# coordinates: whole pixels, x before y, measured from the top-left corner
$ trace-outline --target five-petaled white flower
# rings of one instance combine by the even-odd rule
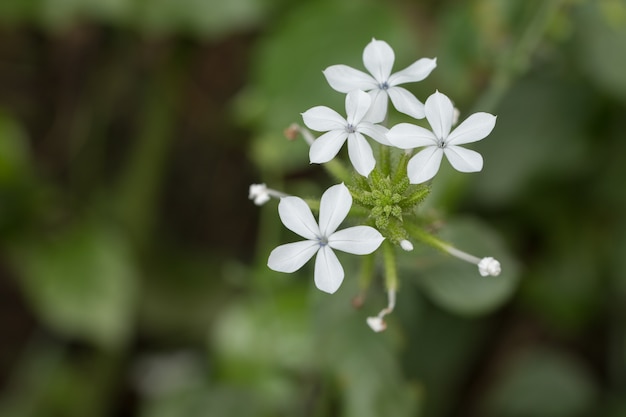
[[[398,124],[390,129],[387,135],[388,140],[395,146],[404,149],[409,149],[420,147],[426,147],[412,157],[407,166],[407,173],[411,183],[418,184],[433,178],[438,171],[444,154],[455,169],[461,172],[479,172],[483,166],[483,158],[478,152],[457,146],[478,141],[484,138],[493,130],[496,120],[496,116],[483,112],[476,113],[471,115],[450,133],[454,115],[454,106],[448,97],[437,91],[426,100],[425,107],[426,117],[433,131],[415,125],[406,123]]]
[[[418,119],[424,118],[424,106],[411,92],[397,85],[412,82],[417,82],[426,78],[436,66],[436,59],[423,58],[418,60],[408,67],[393,74],[391,72],[395,59],[394,51],[386,42],[374,39],[365,47],[363,54],[363,62],[370,75],[345,65],[334,65],[326,68],[323,72],[330,86],[337,91],[345,93],[358,89],[369,92],[372,98],[372,105],[367,118],[377,123],[383,121],[387,113],[387,103],[389,97],[397,110]]]
[[[315,131],[326,132],[314,141],[310,148],[309,154],[311,163],[326,163],[335,157],[347,139],[348,143],[348,153],[351,161],[357,172],[366,177],[373,169],[376,162],[374,158],[372,148],[363,135],[364,134],[385,145],[390,145],[386,138],[387,128],[374,124],[364,118],[371,104],[371,97],[366,93],[359,90],[348,92],[345,103],[347,119],[343,118],[339,113],[325,106],[315,106],[302,114],[303,120],[306,126]]]
[[[268,260],[268,266],[275,271],[291,273],[299,269],[316,254],[314,278],[317,288],[328,293],[334,293],[342,283],[344,276],[344,271],[333,249],[359,255],[370,254],[380,246],[384,238],[376,229],[368,226],[354,226],[336,232],[337,228],[347,215],[352,205],[352,198],[346,186],[342,183],[331,187],[323,194],[320,204],[319,217],[319,227],[316,222],[310,209],[304,200],[297,197],[283,197],[278,205],[279,216],[286,227],[307,240],[279,246],[272,251]]]

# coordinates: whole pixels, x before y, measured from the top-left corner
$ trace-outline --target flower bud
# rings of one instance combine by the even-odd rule
[[[266,184],[251,184],[249,190],[249,199],[253,200],[256,205],[260,206],[264,204],[270,200],[270,195],[266,186]]]
[[[375,332],[381,332],[385,330],[387,326],[386,322],[384,321],[382,317],[376,316],[372,316],[374,317],[369,317],[366,319],[367,323],[371,329]]]
[[[412,251],[414,248],[411,242],[405,239],[400,242],[400,244],[401,248],[406,251]]]
[[[501,272],[501,266],[499,262],[492,257],[486,257],[482,258],[478,264],[479,273],[483,276],[498,276]]]

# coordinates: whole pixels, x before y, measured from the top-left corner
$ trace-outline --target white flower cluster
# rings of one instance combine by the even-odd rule
[[[436,176],[444,154],[452,167],[461,172],[477,172],[483,168],[483,159],[479,153],[459,146],[482,140],[494,129],[496,116],[483,112],[472,114],[455,128],[458,112],[446,95],[436,91],[422,103],[410,92],[399,85],[424,80],[436,67],[436,59],[422,58],[402,70],[392,74],[395,56],[391,47],[384,41],[373,39],[363,50],[363,63],[368,73],[343,65],[333,65],[322,71],[332,89],[345,94],[345,116],[326,106],[316,106],[302,113],[303,122],[310,129],[321,134],[315,139],[307,129],[299,129],[310,146],[309,155],[311,163],[321,164],[329,162],[336,156],[347,140],[348,156],[356,172],[363,177],[369,177],[377,164],[372,147],[366,138],[371,138],[382,147],[397,148],[411,155],[413,149],[420,148],[405,164],[404,178],[411,184],[422,184]],[[280,198],[278,209],[282,224],[306,240],[279,246],[270,253],[268,265],[272,270],[283,272],[295,272],[315,256],[314,281],[319,289],[328,293],[336,292],[344,279],[344,271],[335,254],[334,249],[362,256],[376,251],[388,235],[383,236],[380,231],[370,226],[358,226],[337,230],[351,210],[353,199],[350,190],[343,183],[332,186],[324,192],[319,205],[319,223],[315,219],[309,205],[300,198],[269,189],[263,183],[250,186],[250,198],[258,205],[262,205],[272,197]],[[480,274],[496,276],[500,273],[500,264],[493,258],[477,258],[449,246],[442,245],[443,250],[459,258],[478,265]],[[388,101],[400,112],[416,119],[426,119],[431,129],[409,123],[401,123],[389,129],[381,124],[387,119]],[[376,317],[369,317],[368,322],[375,331],[385,330],[384,316],[393,310],[395,303],[395,288],[389,288],[390,305]],[[392,239],[405,251],[413,250],[413,244],[404,237]]]
[[[395,59],[394,51],[386,42],[374,39],[366,47],[363,54],[363,62],[370,75],[344,65],[333,65],[325,70],[324,74],[331,87],[340,92],[346,93],[346,118],[326,106],[318,106],[308,110],[302,114],[305,125],[314,131],[325,132],[310,147],[310,162],[315,163],[326,163],[335,157],[347,139],[349,157],[356,171],[363,176],[369,176],[376,163],[370,146],[363,135],[368,136],[381,144],[405,149],[424,148],[410,160],[407,171],[411,183],[418,184],[430,180],[438,171],[444,154],[455,169],[461,172],[476,172],[482,170],[483,160],[479,153],[458,146],[481,140],[491,132],[495,125],[496,117],[488,113],[477,113],[470,116],[451,132],[455,114],[454,106],[448,97],[437,91],[422,104],[413,94],[398,85],[425,79],[436,66],[436,59],[422,58],[405,69],[393,74],[391,72]],[[426,118],[432,130],[408,123],[401,123],[388,130],[379,124],[386,118],[388,97],[398,111],[418,119]]]

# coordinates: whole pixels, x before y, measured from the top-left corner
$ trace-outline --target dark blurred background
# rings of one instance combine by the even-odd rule
[[[324,416],[527,417],[626,416],[626,58],[626,2],[618,0],[331,1],[327,0],[1,0],[0,5],[0,417],[195,416]],[[285,140],[282,130],[315,104],[343,109],[343,96],[328,88],[321,71],[329,65],[342,63],[362,69],[361,52],[372,37],[387,41],[396,51],[395,71],[422,57],[438,57],[438,67],[427,79],[408,88],[423,100],[438,89],[452,98],[464,118],[478,110],[498,115],[495,132],[474,147],[486,158],[483,172],[464,176],[445,168],[435,180],[427,206],[441,219],[443,233],[463,249],[482,257],[497,253],[507,274],[500,281],[464,277],[458,266],[432,265],[433,254],[423,247],[401,256],[398,306],[385,333],[373,334],[363,321],[386,304],[381,282],[375,282],[359,311],[350,302],[358,292],[358,263],[341,258],[348,275],[340,291],[331,297],[314,289],[310,265],[296,274],[278,274],[265,267],[268,253],[275,246],[295,239],[278,221],[275,200],[259,208],[246,198],[249,184],[266,182],[270,187],[305,196],[318,196],[333,182],[319,166],[309,164],[305,142]],[[390,123],[407,120],[395,113]]]

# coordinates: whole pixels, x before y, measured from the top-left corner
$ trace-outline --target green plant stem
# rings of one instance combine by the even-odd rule
[[[118,189],[116,190],[119,216],[135,240],[140,245],[146,241],[151,230],[156,211],[158,198],[168,152],[171,141],[174,136],[173,131],[174,125],[177,115],[175,106],[180,90],[181,74],[179,68],[175,67],[166,68],[147,83],[145,96],[143,102],[143,113],[140,118],[137,137],[136,141],[120,177]]]
[[[384,261],[385,273],[385,282],[387,291],[397,291],[398,285],[398,280],[396,258],[394,249],[393,245],[390,241],[386,240],[382,244],[382,249]]]
[[[370,254],[362,257],[361,271],[359,279],[359,284],[361,291],[365,292],[369,287],[372,281],[374,273],[375,267],[375,254]]]
[[[448,249],[450,245],[434,236],[432,234],[428,233],[418,226],[405,221],[405,227],[408,233],[414,238],[434,248],[446,253],[449,253]]]

